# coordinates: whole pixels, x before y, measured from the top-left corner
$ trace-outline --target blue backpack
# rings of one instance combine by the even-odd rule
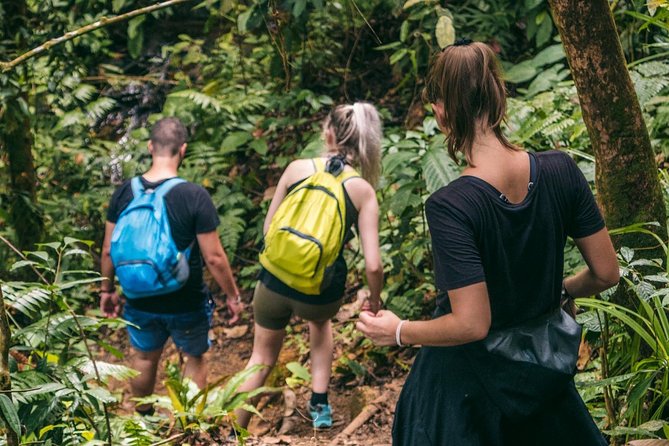
[[[131,180],[133,199],[119,217],[111,237],[111,258],[124,295],[131,299],[167,294],[182,288],[189,276],[189,260],[192,244],[183,251],[179,251],[172,237],[164,197],[173,187],[186,181],[180,178],[170,178],[153,190],[146,190],[138,177]]]

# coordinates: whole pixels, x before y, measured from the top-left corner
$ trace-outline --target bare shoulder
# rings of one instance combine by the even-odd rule
[[[364,204],[370,200],[376,200],[376,192],[372,186],[364,179],[360,177],[355,177],[347,180],[344,187],[355,207],[359,210]]]
[[[291,162],[286,168],[282,176],[284,177],[287,184],[291,184],[313,174],[314,172],[314,167],[312,159],[298,159]]]

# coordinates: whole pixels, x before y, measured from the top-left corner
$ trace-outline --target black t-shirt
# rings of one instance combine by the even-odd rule
[[[189,262],[190,270],[189,278],[183,287],[175,292],[158,296],[135,299],[127,299],[125,304],[139,310],[156,313],[185,313],[202,309],[208,294],[203,282],[203,266],[199,246],[195,235],[214,231],[220,223],[217,211],[207,191],[203,187],[187,182],[175,186],[164,197],[168,218],[173,239],[178,249],[183,250],[193,244]],[[107,214],[107,220],[112,223],[116,223],[120,215],[133,199],[133,194],[130,180],[126,181],[116,189],[111,199]],[[140,177],[143,186],[148,189],[155,189],[167,179],[156,182],[150,182]]]
[[[492,318],[492,328],[503,328],[543,314],[559,306],[566,237],[579,238],[591,235],[604,228],[604,222],[585,178],[572,159],[563,152],[550,151],[531,155],[536,157],[536,181],[523,202],[518,204],[511,204],[500,199],[500,193],[491,185],[476,177],[462,176],[430,196],[426,203],[426,215],[432,239],[436,285],[440,292],[435,317],[451,312],[447,291],[485,281],[488,289]]]

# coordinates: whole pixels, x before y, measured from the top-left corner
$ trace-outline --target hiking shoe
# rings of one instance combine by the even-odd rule
[[[310,415],[315,429],[326,429],[332,427],[332,412],[330,404],[317,404],[313,407],[309,402],[308,406],[308,410]]]

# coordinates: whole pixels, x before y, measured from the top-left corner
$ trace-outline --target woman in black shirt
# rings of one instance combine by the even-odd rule
[[[562,381],[559,374],[528,362],[514,361],[487,352],[482,342],[490,332],[516,326],[559,308],[561,295],[588,296],[613,286],[620,279],[613,245],[585,178],[570,157],[558,151],[530,154],[511,144],[500,130],[506,107],[505,90],[494,53],[484,43],[461,41],[444,49],[434,60],[426,85],[425,96],[432,105],[440,128],[446,136],[449,154],[454,158],[461,152],[468,164],[461,177],[434,193],[426,202],[426,214],[432,238],[436,284],[439,291],[434,319],[427,321],[402,321],[390,311],[363,312],[357,327],[379,345],[422,345],[400,397],[395,415],[392,440],[395,445],[597,445],[606,445],[577,392],[570,374]],[[562,281],[565,239],[572,236],[588,266],[585,270]]]

